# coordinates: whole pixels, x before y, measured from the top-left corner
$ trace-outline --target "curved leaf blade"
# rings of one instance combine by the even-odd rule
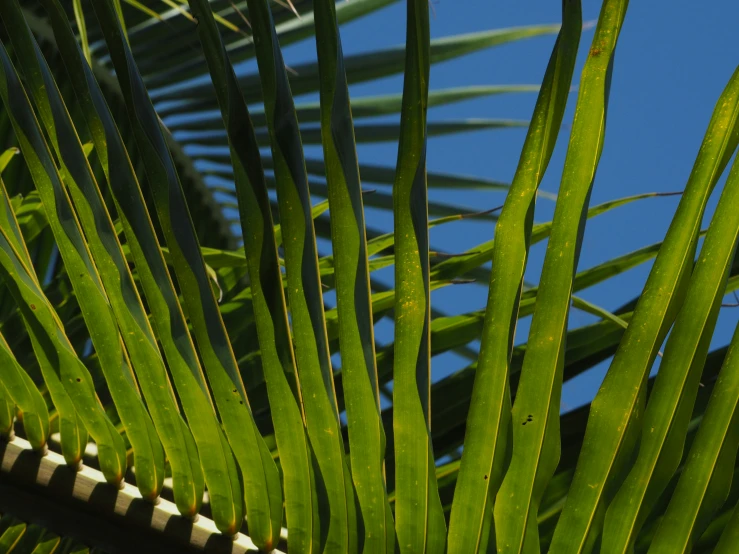
[[[314,4],[320,83],[320,116],[331,219],[331,232],[334,257],[340,349],[352,471],[351,476],[355,486],[364,529],[363,551],[367,554],[393,552],[395,543],[392,513],[388,502],[384,475],[385,435],[380,415],[368,254],[363,201],[352,116],[357,114],[357,105],[351,106],[335,5],[332,0],[320,0]],[[402,98],[396,97],[396,108],[401,110]],[[388,207],[392,207],[392,198],[388,198]]]
[[[42,450],[46,447],[46,443],[49,435],[49,417],[47,405],[37,388],[25,370],[21,367],[7,343],[4,337],[0,334],[0,362],[3,368],[3,372],[0,376],[0,386],[4,387],[7,396],[18,408],[23,422],[23,426],[27,439],[35,450]]]
[[[518,553],[538,550],[537,512],[546,485],[555,471],[561,453],[559,421],[560,401],[567,321],[571,299],[573,278],[576,270],[591,188],[602,149],[613,55],[629,0],[606,0],[603,5],[589,54],[583,70],[575,115],[550,237],[545,257],[539,290],[518,390],[511,414],[513,429],[513,447],[511,461],[500,488],[494,509],[496,537],[499,553]]]
[[[551,550],[553,554],[591,551],[602,527],[605,509],[615,493],[613,486],[623,478],[623,472],[638,438],[638,428],[646,398],[645,381],[654,360],[683,300],[694,257],[701,221],[709,195],[739,141],[739,69],[727,85],[717,104],[684,193],[635,310],[634,317],[621,342],[602,385],[592,404],[588,425],[573,483],[552,541]]]
[[[126,467],[126,459],[123,441],[103,411],[96,396],[90,374],[79,359],[65,334],[60,320],[41,289],[32,267],[27,266],[13,247],[13,239],[8,239],[7,232],[13,232],[6,228],[0,241],[3,252],[3,271],[13,294],[23,313],[40,365],[46,365],[58,376],[77,409],[77,413],[98,444],[101,467],[109,482],[118,483],[123,479]],[[47,215],[56,218],[49,220],[55,228],[54,234],[67,265],[76,264],[70,270],[80,274],[80,279],[73,279],[77,284],[84,285],[91,294],[100,288],[95,281],[96,273],[89,258],[85,259],[86,250],[83,242],[76,241],[68,236],[76,223],[68,205],[64,201],[68,202],[58,174],[29,102],[15,72],[4,46],[0,45],[0,95],[7,108],[25,160],[43,199]],[[122,391],[134,386],[122,365],[123,356],[117,358],[117,367],[106,375],[106,379],[111,379],[111,388],[120,387]],[[121,341],[116,329],[115,340]],[[92,306],[91,315],[98,307]]]
[[[652,541],[649,552],[658,553],[688,552],[699,538],[728,496],[733,475],[739,441],[738,409],[739,393],[739,329],[734,335],[717,381],[714,385],[712,395],[674,493]]]
[[[161,444],[143,402],[117,327],[109,293],[119,291],[122,285],[121,270],[128,271],[123,257],[111,268],[110,252],[116,249],[115,233],[99,192],[82,146],[48,67],[24,20],[19,4],[14,0],[3,4],[0,11],[17,55],[23,62],[23,72],[61,166],[61,173],[78,207],[98,199],[97,214],[79,210],[79,216],[87,231],[87,247],[79,222],[63,221],[64,215],[73,211],[69,197],[52,187],[55,182],[36,181],[41,197],[47,204],[52,197],[56,209],[46,211],[67,271],[74,275],[85,270],[90,272],[91,282],[74,278],[72,282],[113,399],[134,451],[137,483],[144,498],[153,501],[159,495],[164,479],[164,455]],[[128,294],[135,297],[135,287],[129,275]],[[105,281],[108,285],[108,293],[102,288]],[[126,300],[119,297],[125,307]]]
[[[396,478],[395,500],[396,532],[401,553],[443,553],[446,541],[446,525],[438,494],[430,432],[430,301],[426,153],[427,134],[426,125],[430,66],[432,57],[429,32],[429,7],[426,0],[408,0],[403,101],[397,168],[393,190],[396,263],[395,270],[396,295],[393,405],[395,409],[393,424],[395,439]]]
[[[292,392],[296,399],[304,398],[303,408],[310,447],[316,462],[312,495],[314,504],[313,533],[320,533],[320,544],[313,544],[327,552],[340,553],[356,547],[356,520],[353,491],[346,489],[347,475],[327,336],[311,202],[299,128],[292,93],[271,12],[266,0],[247,0],[253,22],[256,56],[261,78],[261,86],[273,160],[288,283],[288,297],[296,352],[300,391]],[[286,489],[286,500],[290,500],[290,494]]]
[[[716,323],[739,236],[739,215],[735,208],[739,198],[739,164],[734,163],[710,225],[681,308],[667,342],[663,359],[644,414],[638,455],[607,511],[604,523],[602,553],[629,552],[644,522],[677,469],[680,461],[702,370]],[[687,513],[691,504],[681,507]]]
[[[510,413],[511,405],[508,375],[533,222],[533,212],[537,189],[544,175],[559,132],[573,76],[582,25],[580,1],[564,1],[563,6],[563,23],[547,68],[517,170],[496,227],[488,302],[481,338],[481,346],[467,424],[462,458],[450,518],[448,553],[486,552],[493,515],[493,503],[505,471],[509,453],[511,428]]]
[[[57,0],[43,0],[50,15],[68,70],[75,76],[72,80],[92,134],[135,261],[159,337],[188,420],[190,431],[181,419],[169,422],[176,427],[173,438],[183,441],[176,446],[187,455],[180,458],[185,462],[179,469],[175,487],[178,509],[185,515],[194,516],[199,509],[203,490],[203,471],[210,491],[215,518],[220,528],[229,531],[240,524],[240,516],[235,517],[242,507],[234,505],[230,497],[238,477],[233,473],[230,448],[225,448],[202,371],[186,324],[135,175],[121,138],[98,85],[83,59]]]

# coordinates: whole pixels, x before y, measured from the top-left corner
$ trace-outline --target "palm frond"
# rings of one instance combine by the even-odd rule
[[[730,169],[715,210],[708,200],[739,144],[739,74],[735,72],[718,101],[686,187],[682,193],[643,193],[589,206],[603,141],[616,44],[628,1],[605,0],[582,74],[561,186],[556,195],[539,190],[564,122],[583,26],[579,0],[562,0],[563,24],[529,26],[430,39],[428,2],[408,0],[405,45],[343,55],[341,25],[388,8],[394,0],[279,0],[41,0],[0,2],[0,204],[0,550],[7,552],[290,552],[294,553],[673,552],[734,552],[738,526],[736,336],[729,345],[712,347],[719,312],[739,286],[737,190],[739,163]],[[516,40],[558,34],[541,85],[430,86],[433,65]],[[513,181],[427,170],[428,141],[455,133],[526,128],[526,138]],[[578,269],[586,221],[637,202],[662,203],[673,194],[681,197],[665,239]],[[538,93],[530,121],[488,116],[439,120],[428,109],[498,94]],[[646,287],[616,309],[592,290],[652,263]],[[561,404],[563,388],[607,370],[596,399],[572,409]],[[431,299],[465,289],[488,294],[486,307],[442,311]],[[403,92],[351,98],[355,85],[403,74]],[[364,143],[398,144],[396,165],[364,161]],[[460,190],[500,194],[500,203],[471,207],[448,193]],[[435,248],[429,238],[456,230],[471,234],[459,250]],[[286,66],[287,46],[312,44],[316,55]],[[557,200],[552,220],[538,222],[536,201]],[[528,267],[533,245],[546,242],[543,267]],[[568,321],[572,307],[585,324]]]

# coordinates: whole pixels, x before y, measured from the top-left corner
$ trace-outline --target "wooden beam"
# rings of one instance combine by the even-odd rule
[[[144,500],[135,486],[125,483],[120,490],[106,483],[101,472],[84,465],[76,470],[67,465],[60,454],[50,451],[43,455],[33,451],[26,440],[16,437],[9,441],[0,439],[0,510],[32,523],[38,523],[63,536],[73,536],[92,546],[97,546],[112,554],[129,554],[133,552],[181,553],[200,552],[223,554],[242,554],[259,551],[250,539],[240,532],[233,538],[226,537],[217,530],[213,521],[200,515],[194,522],[181,517],[172,502],[162,499],[155,505]]]

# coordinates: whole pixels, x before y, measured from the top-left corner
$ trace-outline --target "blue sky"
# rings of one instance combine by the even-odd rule
[[[729,0],[703,2],[665,1],[631,2],[617,49],[604,149],[590,204],[641,193],[683,190],[715,102],[739,61],[736,45],[736,23],[739,19],[739,3]],[[537,84],[542,78],[555,37],[547,36],[495,48],[431,67],[431,88],[493,84]],[[676,197],[643,200],[588,222],[579,268],[584,269],[662,239],[678,201]],[[511,181],[525,135],[524,129],[475,132],[431,140],[428,150],[428,169]],[[431,37],[439,37],[490,29],[561,21],[561,5],[555,0],[531,0],[524,2],[491,2],[487,0],[432,0]],[[402,43],[405,31],[405,6],[403,1],[341,28],[345,55]],[[529,118],[537,95],[530,93],[483,98],[430,110],[429,121],[459,118]],[[582,292],[582,297],[612,310],[636,295],[644,284],[650,265],[644,265],[604,284]],[[493,237],[492,223],[467,223],[442,227],[431,235],[432,247],[458,253]],[[433,304],[451,314],[484,307],[486,291],[481,287],[465,284],[434,293]],[[556,193],[564,160],[576,96],[571,95],[563,130],[541,188]],[[607,365],[564,386],[563,407],[568,409],[591,399]],[[481,210],[503,204],[501,192],[433,192],[430,197]],[[359,152],[361,162],[395,164],[396,149],[392,144],[361,146]],[[401,76],[352,87],[352,97],[402,91]],[[714,346],[726,344],[732,335],[739,311],[724,308],[714,340]],[[434,374],[439,377],[468,363],[449,354],[434,359]],[[532,249],[527,279],[536,283],[546,247],[544,243]],[[592,30],[583,32],[575,78],[576,84],[593,34]],[[286,49],[287,64],[305,59],[308,41]],[[553,203],[542,199],[537,206],[536,221],[551,219]],[[601,2],[584,1],[583,19],[596,21]],[[592,316],[573,310],[569,326],[578,327],[595,320]],[[520,324],[518,342],[524,341],[529,322]],[[379,327],[377,336],[389,338],[390,327]],[[368,212],[370,224],[378,216]]]

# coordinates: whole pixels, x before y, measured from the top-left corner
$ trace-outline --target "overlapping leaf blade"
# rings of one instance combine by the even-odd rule
[[[58,191],[53,196],[57,205],[56,212],[47,212],[68,272],[89,271],[95,287],[85,286],[82,279],[72,281],[112,395],[134,451],[138,485],[144,497],[153,500],[158,496],[164,479],[164,455],[162,447],[149,415],[140,398],[137,385],[129,364],[128,354],[122,343],[108,293],[113,292],[113,301],[122,310],[128,300],[116,293],[124,286],[130,297],[136,298],[136,291],[116,241],[113,226],[105,209],[81,144],[47,66],[24,21],[18,3],[14,0],[2,4],[0,12],[17,54],[23,61],[23,71],[52,145],[61,163],[61,174],[75,199],[81,222],[87,231],[88,248],[79,247],[84,241],[80,225],[62,222],[63,214],[73,212],[69,198]],[[69,249],[58,236],[62,229],[85,263],[84,267],[67,253]],[[48,202],[49,193],[44,191],[42,182],[37,182],[42,199]],[[79,210],[80,205],[85,206],[89,202],[95,205],[94,213]],[[110,252],[118,252],[119,260],[112,261]],[[128,377],[128,381],[115,380],[119,375]],[[144,375],[145,380],[151,381],[152,375]],[[108,295],[103,289],[103,283],[107,285]]]
[[[623,476],[638,438],[638,431],[646,397],[644,383],[654,360],[683,300],[699,234],[701,219],[710,193],[736,147],[738,136],[737,118],[739,114],[739,73],[735,73],[718,102],[686,188],[638,304],[632,323],[627,330],[603,383],[593,402],[581,456],[569,495],[552,542],[552,553],[590,552],[600,533],[605,509],[616,491],[612,488]]]
[[[2,229],[3,270],[6,278],[12,281],[11,290],[23,314],[40,364],[55,374],[74,403],[78,415],[98,444],[101,465],[108,481],[116,483],[123,479],[126,468],[126,457],[122,439],[105,414],[96,396],[90,375],[76,354],[65,334],[60,320],[42,290],[26,252],[20,254],[13,245],[20,233],[7,228]],[[85,316],[105,320],[105,312],[109,308],[88,252],[52,158],[27,98],[4,47],[0,45],[0,60],[2,67],[0,78],[0,95],[9,112],[24,158],[33,176],[66,264],[78,277],[73,282],[90,302],[84,307]],[[136,385],[120,347],[115,355],[115,365],[107,367],[106,377],[112,389],[121,392],[119,409],[124,406],[132,410],[132,416],[145,416],[144,406],[136,395]],[[98,338],[102,349],[121,344],[117,328],[107,328],[101,323]],[[71,445],[78,441],[76,434],[66,442]],[[8,238],[8,234],[14,235],[15,239]]]
[[[377,55],[341,56],[337,24],[389,4],[391,0],[361,0],[338,4],[297,0],[295,13],[257,0],[167,0],[150,8],[131,0],[121,9],[118,0],[96,2],[104,27],[90,24],[87,29],[93,59],[91,68],[68,23],[76,0],[41,0],[49,11],[57,42],[50,40],[36,11],[29,21],[51,51],[59,47],[121,220],[112,225],[93,173],[81,153],[90,154],[80,145],[50,73],[36,49],[22,45],[23,19],[7,17],[16,0],[2,5],[3,19],[12,21],[13,54],[22,60],[28,90],[32,93],[88,241],[91,255],[171,464],[175,497],[184,516],[198,512],[203,480],[202,463],[212,498],[209,510],[228,534],[240,524],[240,493],[245,497],[250,535],[266,550],[285,537],[280,537],[282,491],[273,455],[290,485],[286,489],[291,551],[503,551],[589,552],[599,540],[606,505],[629,466],[647,391],[646,373],[685,296],[707,196],[736,145],[736,124],[729,113],[735,101],[723,102],[724,112],[714,122],[679,213],[682,230],[657,243],[574,274],[580,238],[572,231],[583,224],[584,209],[576,223],[577,203],[586,205],[602,136],[571,148],[569,158],[584,154],[578,187],[567,189],[572,217],[532,226],[530,207],[557,131],[554,118],[536,119],[530,133],[543,143],[516,220],[523,232],[507,236],[507,225],[496,229],[496,237],[462,253],[428,248],[427,227],[472,217],[497,221],[497,210],[469,213],[469,209],[426,200],[425,187],[507,189],[507,184],[460,175],[426,174],[423,195],[415,184],[419,172],[403,174],[434,130],[470,130],[474,126],[425,123],[425,107],[495,93],[497,86],[414,92],[419,102],[409,102],[408,80],[423,74],[425,37],[411,33],[421,11],[420,1],[409,8],[409,47],[384,50]],[[633,545],[635,552],[645,552],[656,538],[655,550],[681,549],[685,543],[705,552],[732,548],[731,507],[739,497],[739,486],[727,487],[736,474],[732,425],[733,411],[728,390],[718,418],[708,408],[720,348],[704,368],[702,389],[695,384],[710,332],[706,329],[688,374],[690,382],[680,390],[668,387],[678,406],[678,425],[667,431],[672,454],[685,442],[703,444],[701,470],[662,464],[648,475],[650,500],[640,510],[628,509],[627,523],[640,511],[632,534],[617,541],[606,539],[600,550]],[[465,469],[475,457],[474,421],[496,428],[497,422],[467,414],[476,374],[484,376],[486,353],[494,351],[507,361],[498,383],[519,397],[550,401],[550,425],[540,443],[547,448],[513,465],[507,477],[521,475],[534,468],[532,482],[510,486],[515,496],[498,497],[504,538],[516,526],[505,520],[529,518],[518,530],[518,545],[500,544],[501,533],[486,542],[498,479],[507,457],[471,476],[465,492]],[[42,291],[68,335],[68,343],[82,353],[90,336],[69,278],[75,276],[74,263],[57,261],[53,216],[51,223],[20,162],[12,165],[5,179],[15,197],[3,197],[7,214],[1,227],[9,252],[44,276]],[[550,479],[558,456],[551,431],[558,419],[560,380],[565,381],[590,370],[615,353],[621,338],[648,346],[616,364],[622,379],[613,424],[585,434],[587,406],[562,417],[562,455],[557,473]],[[59,392],[67,394],[57,377],[56,394],[41,382],[12,294],[0,290],[0,321],[7,348],[0,342],[0,357],[16,372],[0,373],[0,382],[12,382],[16,397],[0,385],[3,433],[10,433],[14,416],[26,415],[19,403],[34,408],[39,399],[65,411]],[[455,352],[468,360],[476,360],[476,340],[487,333],[484,311],[448,315],[429,307],[429,291],[464,283],[492,283],[492,296],[500,274],[514,274],[508,281],[515,294],[500,293],[491,314],[501,320],[502,349],[482,340],[482,365],[475,363],[432,385],[428,360]],[[245,250],[199,249],[189,224],[175,168],[182,177],[184,196],[199,211],[197,196],[188,196],[188,162],[153,112],[141,80],[155,85],[150,91],[217,197],[214,208],[226,210],[225,218],[234,230],[240,222]],[[401,72],[406,59],[406,94],[359,99],[354,105],[354,118],[401,113],[405,144],[401,146],[399,171],[385,166],[357,165],[354,141],[396,139],[400,127],[372,122],[358,124],[355,132],[345,84]],[[658,262],[638,311],[636,299],[613,311],[571,293],[595,285],[653,258],[661,248],[680,252]],[[551,237],[572,271],[546,271],[538,287],[521,281],[521,264],[487,264],[496,251],[524,251],[531,243]],[[475,34],[432,41],[429,64],[508,40],[557,30],[554,26]],[[544,395],[531,394],[535,352],[544,352],[541,329],[566,315],[570,305],[602,319],[595,323],[567,331],[564,324],[551,356],[536,365],[547,368]],[[303,73],[291,77],[294,93],[321,92],[321,101],[294,105],[279,47],[316,34],[319,60],[296,68]],[[395,184],[395,204],[400,190],[409,184],[410,193],[398,212],[405,235],[365,226],[363,206],[387,210],[393,203],[384,185]],[[133,167],[144,161],[163,227],[155,232],[122,138],[145,152],[141,158],[133,151]],[[68,398],[65,418],[62,417],[62,439],[70,464],[80,455],[87,439]],[[111,354],[77,356],[90,368],[105,408],[120,427],[99,367],[110,367]],[[579,469],[571,485],[583,439],[601,438],[607,454],[589,463],[596,471],[585,477]],[[511,348],[515,320],[537,312],[546,321],[537,332],[537,324],[529,342]],[[423,307],[415,304],[421,296],[402,295],[384,282],[381,270],[397,263],[396,282],[407,293],[410,285],[425,282]],[[399,341],[376,345],[372,325],[395,317]],[[403,402],[417,395],[421,416],[409,442],[394,431],[413,421]],[[587,64],[609,66],[610,44],[594,41]],[[373,501],[361,499],[366,461],[376,463]],[[423,362],[403,356],[412,350],[404,331],[420,329]],[[199,362],[180,303],[183,303],[202,351],[211,382],[208,385]],[[416,517],[408,527],[401,516],[395,526],[386,499],[383,463],[386,464],[389,504]],[[450,543],[444,547],[443,518],[449,512],[459,478]],[[323,143],[325,160],[303,158],[302,143]],[[719,293],[709,303],[694,301],[693,312],[715,318]],[[724,272],[714,271],[712,284],[730,272],[726,292],[739,286],[736,263]],[[39,449],[48,434],[41,417],[30,419]],[[636,199],[627,197],[587,210],[587,218]],[[260,77],[230,63],[259,57]],[[415,448],[422,478],[408,470],[407,445]],[[547,300],[547,289],[569,292],[567,305]],[[176,389],[171,390],[156,342],[161,342]],[[227,440],[210,399],[211,385],[219,414],[232,427]],[[212,236],[206,220],[193,213],[200,238]],[[511,405],[486,398],[487,405],[506,418]],[[331,250],[319,241],[320,251],[331,254],[317,260],[315,234],[325,240],[331,232]],[[269,102],[251,121],[245,102]],[[358,176],[381,187],[363,198]],[[723,438],[715,441],[694,434],[705,415],[709,421],[702,431]],[[563,106],[568,86],[555,79],[553,89]],[[495,431],[478,441],[495,455]],[[364,401],[359,420],[351,416],[357,391]],[[118,130],[92,71],[109,94]],[[113,69],[123,85],[122,97],[105,73]],[[341,353],[342,367],[334,375],[328,355]],[[145,292],[149,315],[135,293],[134,278]],[[354,476],[344,461],[344,440],[348,439]],[[253,414],[226,402],[245,402],[248,390]],[[0,113],[0,134],[8,135],[10,118]],[[261,157],[259,148],[271,144],[279,155]],[[87,548],[65,538],[61,551]],[[176,270],[181,288],[170,282],[167,264]],[[565,26],[560,35],[579,35],[579,25]],[[357,511],[362,517],[358,524],[353,510],[355,485],[359,491]],[[535,426],[532,412],[515,432]],[[598,67],[606,91],[610,68]],[[600,96],[597,93],[591,122],[596,127]],[[330,201],[311,206],[309,192]],[[400,395],[405,370],[411,395]],[[280,207],[283,225],[273,226],[271,219]],[[128,243],[120,248],[114,237],[123,230]],[[178,415],[178,400],[189,418],[186,425]],[[255,40],[243,31],[256,20]],[[115,285],[130,281],[128,298]],[[226,300],[214,309],[212,290]],[[157,232],[174,248],[159,248]],[[378,410],[378,396],[395,405]],[[0,167],[12,158],[12,150],[0,156]],[[39,394],[22,400],[24,386]],[[230,333],[226,335],[217,313],[222,312]],[[339,414],[346,408],[348,425],[339,423]],[[427,313],[409,325],[408,314]],[[654,408],[663,425],[670,416]],[[528,498],[531,511],[514,504]],[[360,387],[352,387],[352,376],[362,376]],[[576,50],[572,40],[556,48]],[[599,420],[597,400],[590,422]],[[109,56],[102,39],[115,45]],[[128,32],[120,19],[124,12],[129,21]],[[44,370],[52,388],[54,371]],[[198,30],[205,57],[194,39]],[[415,505],[403,493],[417,493]],[[285,211],[285,191],[293,205]],[[266,436],[263,442],[256,431],[255,422]],[[444,216],[429,223],[426,214]],[[132,277],[125,260],[136,265]],[[339,307],[331,306],[335,288]],[[232,166],[217,162],[225,160],[227,150]],[[52,410],[50,430],[57,431]]]
[[[121,138],[99,88],[75,43],[61,8],[56,0],[50,0],[44,3],[51,18],[58,41],[64,46],[61,51],[79,98],[109,182],[152,314],[153,320],[193,434],[190,434],[183,421],[173,423],[182,428],[181,434],[176,432],[171,437],[179,440],[178,449],[184,453],[175,486],[177,504],[182,513],[192,517],[199,510],[203,487],[202,463],[218,525],[230,532],[240,525],[240,518],[233,517],[242,509],[229,498],[236,490],[230,448],[224,445],[203,375],[181,309],[130,161]],[[193,435],[197,446],[192,441]]]
[[[666,512],[660,523],[649,550],[655,553],[689,551],[726,500],[733,477],[739,439],[737,422],[738,376],[737,346],[739,339],[739,332],[736,331],[717,381],[713,388],[712,396],[676,488]]]
[[[486,552],[492,521],[494,500],[506,469],[510,446],[510,393],[508,379],[510,362],[532,228],[534,204],[537,190],[549,162],[561,124],[573,74],[582,23],[580,1],[564,1],[563,6],[563,26],[552,53],[514,180],[497,224],[488,302],[481,340],[481,345],[465,436],[465,448],[462,458],[450,520],[448,552]]]
[[[385,436],[379,411],[379,398],[370,290],[369,267],[363,203],[352,115],[358,113],[350,105],[343,53],[333,0],[320,0],[314,5],[316,24],[316,39],[320,79],[321,129],[331,217],[331,227],[335,269],[335,281],[345,403],[349,433],[349,442],[353,479],[364,527],[363,550],[366,554],[392,552],[395,545],[393,518],[387,498],[384,476]],[[401,109],[402,98],[396,100],[397,110]]]
[[[513,445],[511,461],[500,488],[494,509],[497,546],[499,551],[517,553],[538,550],[538,532],[536,518],[542,494],[557,465],[561,451],[559,421],[564,345],[572,290],[572,282],[577,266],[589,197],[603,145],[612,58],[628,2],[621,0],[606,0],[603,5],[590,52],[583,70],[572,131],[550,237],[542,271],[541,282],[518,390],[511,414],[513,430]]]
[[[400,549],[403,554],[413,552],[434,554],[444,552],[446,540],[446,526],[438,493],[430,433],[430,299],[427,188],[426,177],[426,123],[431,53],[429,31],[429,6],[425,0],[408,0],[407,16],[403,102],[396,174],[393,190],[395,248],[396,258],[395,273],[396,293],[393,403],[396,415],[393,420],[396,468],[395,507],[396,532]]]
[[[149,65],[143,63],[140,68],[148,73],[147,82],[151,87],[170,82],[173,77],[182,81],[202,73],[203,60],[184,53],[178,48],[168,56],[155,56]],[[311,36],[315,33],[313,12],[301,9],[302,15],[295,18],[291,12],[286,18],[284,14],[276,16],[276,30],[283,47]],[[338,19],[342,24],[370,14],[398,0],[358,0],[354,2],[341,3],[336,6]],[[254,43],[250,36],[242,36],[229,40],[233,35],[225,37],[225,47],[233,64],[254,57]],[[245,1],[235,5],[239,8],[236,16],[241,24]],[[153,26],[154,34],[153,41],[160,45],[157,26]],[[230,5],[222,14],[234,16],[234,11]],[[144,47],[147,41],[140,41]]]
[[[630,550],[643,523],[676,471],[682,454],[687,428],[697,392],[701,373],[716,323],[739,236],[739,218],[735,209],[739,193],[739,164],[734,163],[713,217],[681,308],[669,337],[656,382],[652,390],[644,415],[638,455],[607,511],[604,523],[602,553],[626,552]]]
[[[40,450],[45,448],[49,433],[49,415],[46,403],[26,371],[21,367],[4,336],[0,335],[0,359],[4,368],[0,378],[0,385],[4,387],[7,399],[11,399],[20,411],[26,435],[33,448]],[[26,252],[24,240],[19,227],[15,224],[16,220],[4,184],[0,179],[0,228],[9,229],[13,235],[13,245],[17,251]],[[3,162],[10,159],[3,153],[4,160],[0,159],[0,172],[6,166]],[[13,149],[5,152],[14,155],[18,149]]]
[[[249,0],[247,3],[256,35],[256,57],[261,77],[261,88],[265,101],[265,110],[273,160],[288,283],[288,296],[300,379],[299,390],[293,393],[299,400],[301,392],[305,400],[303,407],[307,432],[317,468],[313,476],[314,534],[320,530],[320,544],[315,546],[329,552],[341,552],[348,548],[356,548],[357,535],[353,493],[345,489],[349,482],[344,458],[326,329],[312,209],[300,134],[290,85],[269,6],[265,0]],[[288,511],[288,524],[290,533],[290,515]]]
[[[23,262],[12,246],[5,229],[0,229],[0,270],[23,315],[42,373],[61,418],[60,422],[62,449],[69,464],[78,464],[88,437],[80,427],[83,423],[97,443],[101,467],[108,481],[116,484],[122,480],[126,467],[126,459],[123,441],[103,410],[95,391],[91,376],[77,356],[62,327],[58,316],[38,284],[35,274]]]
[[[265,450],[259,446],[261,439],[250,412],[245,392],[213,294],[175,167],[156,114],[133,61],[128,43],[122,39],[119,19],[110,3],[106,1],[94,5],[114,63],[120,69],[118,73],[128,108],[129,121],[133,129],[148,173],[159,218],[170,252],[208,376],[230,444],[223,440],[220,429],[210,433],[210,439],[217,442],[213,453],[219,453],[216,461],[220,465],[211,472],[205,471],[205,478],[218,479],[221,496],[211,494],[212,501],[220,503],[221,513],[217,520],[222,530],[232,535],[241,527],[243,503],[242,482],[233,458],[234,453],[247,483],[252,479],[262,482],[266,457],[254,457],[249,454]],[[193,350],[184,361],[194,369],[198,364],[196,355]],[[193,416],[189,421],[192,427],[195,423]],[[208,391],[202,382],[203,394]]]
[[[256,139],[247,108],[208,6],[199,0],[191,0],[191,8],[203,22],[201,37],[213,80],[217,84],[222,114],[228,135],[236,181],[247,262],[252,283],[251,292],[265,375],[285,478],[293,480],[309,468],[304,465],[312,451],[317,460],[312,479],[323,481],[329,506],[319,508],[320,521],[313,521],[308,537],[320,528],[324,552],[339,552],[356,548],[349,536],[351,528],[349,503],[353,503],[351,489],[345,491],[343,449],[338,426],[338,414],[329,402],[333,395],[333,383],[327,390],[319,364],[329,362],[318,358],[314,341],[321,340],[320,334],[314,338],[304,332],[295,335],[296,347],[301,351],[300,380],[297,376],[282,286],[282,279],[266,186]],[[287,510],[291,546],[298,551],[311,551],[310,543],[303,543],[301,533],[293,540],[292,528],[302,531],[300,521],[294,527],[295,517],[304,518],[310,515],[311,506],[302,506],[303,514],[296,514],[294,505]],[[286,259],[290,262],[301,258],[295,256],[296,221],[286,216],[280,227],[281,235],[286,242]],[[302,328],[311,327],[312,319],[295,307],[302,299],[291,293],[293,322]],[[304,273],[291,262],[288,271],[289,291],[303,287]],[[303,407],[312,448],[307,450],[300,411],[302,395],[312,399]],[[278,195],[285,195],[285,175],[278,174]],[[311,290],[306,288],[305,295],[317,294],[320,303],[320,288]],[[293,493],[296,483],[286,483],[286,494]],[[281,90],[277,84],[276,95],[289,95],[289,90]],[[304,229],[305,240],[314,242],[311,233]],[[311,483],[304,473],[302,487]],[[272,531],[279,532],[278,518]],[[267,32],[271,22],[262,21]],[[297,208],[310,208],[309,201]],[[308,226],[314,217],[311,209]],[[261,58],[263,63],[269,64],[274,62]],[[283,71],[278,65],[273,71]]]
[[[32,380],[18,362],[4,337],[0,334],[0,362],[4,368],[3,373],[0,377],[0,384],[6,403],[10,405],[15,404],[21,415],[26,436],[34,449],[41,450],[45,448],[49,433],[49,418],[48,409],[44,400]],[[9,419],[12,425],[12,418]]]
[[[531,26],[479,32],[436,39],[430,42],[429,63],[438,63],[459,57],[486,48],[497,46],[518,40],[555,33],[559,31],[559,25],[533,25]],[[348,83],[352,84],[397,74],[404,70],[406,53],[404,45],[346,57],[344,64]],[[319,90],[319,70],[317,62],[303,64],[298,64],[292,67],[294,73],[290,80],[290,87],[295,96]],[[250,103],[263,100],[260,84],[261,80],[260,75],[248,74],[239,78],[239,83],[245,92],[245,100]],[[188,105],[197,106],[196,100],[201,102],[210,94],[208,85],[195,84],[188,87]],[[151,98],[159,101],[175,98],[177,87],[170,89],[162,89]],[[175,102],[171,108],[165,108],[162,113],[167,113],[179,105]]]
[[[713,552],[716,554],[729,554],[733,552],[739,539],[739,504],[734,509],[717,544]]]

